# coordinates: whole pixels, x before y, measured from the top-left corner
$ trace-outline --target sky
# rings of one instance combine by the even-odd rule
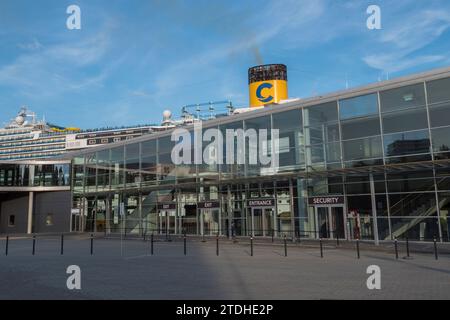
[[[85,129],[98,127],[161,123],[163,110],[170,109],[177,117],[183,106],[212,101],[231,100],[236,107],[248,107],[247,71],[250,66],[271,63],[282,63],[288,66],[289,96],[305,98],[450,65],[450,1],[446,0],[256,0],[185,0],[38,0],[1,0],[0,8],[0,124],[14,117],[21,106],[26,106],[51,123],[63,126],[75,126]],[[368,5],[377,4],[381,9],[381,30],[369,30],[366,25]],[[81,8],[81,30],[69,30],[65,24],[70,15],[65,12],[71,4]]]

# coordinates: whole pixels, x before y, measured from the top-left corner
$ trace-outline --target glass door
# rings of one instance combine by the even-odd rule
[[[252,236],[261,236],[265,237],[267,236],[271,236],[274,229],[274,221],[273,223],[274,215],[274,208],[252,208]]]
[[[319,238],[328,239],[336,239],[338,236],[341,240],[346,238],[345,229],[344,207],[316,207],[317,234]]]
[[[253,208],[252,211],[252,235],[255,236],[262,236],[264,235],[263,224],[263,209],[257,208]]]
[[[345,239],[345,229],[344,212],[344,208],[342,207],[333,207],[329,209],[331,209],[332,225],[332,230],[333,238]]]
[[[329,208],[327,207],[319,207],[317,208],[316,209],[317,219],[318,233],[318,237],[321,238],[326,239],[330,238],[330,223]]]

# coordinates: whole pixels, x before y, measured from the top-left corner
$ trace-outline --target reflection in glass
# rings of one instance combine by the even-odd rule
[[[372,94],[349,99],[340,100],[340,120],[359,117],[376,114],[378,113],[378,101],[377,94]]]
[[[410,154],[430,153],[430,145],[429,134],[428,130],[423,130],[421,131],[416,131],[396,134],[386,135],[384,137],[384,142],[386,157]]]
[[[399,88],[382,92],[380,92],[381,108],[381,112],[385,112],[401,110],[414,107],[425,106],[425,99],[424,84],[418,84]]]

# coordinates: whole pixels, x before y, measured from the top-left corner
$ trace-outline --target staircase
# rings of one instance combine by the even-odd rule
[[[163,203],[172,200],[171,193],[175,191],[174,189],[166,189],[164,190],[154,191],[150,192],[147,196],[143,197],[142,203],[142,207],[145,211],[145,213],[143,209],[142,216],[142,221],[141,219],[138,206],[131,214],[127,215],[126,222],[126,227],[127,233],[140,233],[140,229],[141,223],[148,218],[151,214],[151,212],[158,212],[156,207],[158,203]],[[175,167],[170,173],[167,177],[174,177],[169,179],[164,180],[164,183],[168,183],[169,180],[175,181],[176,176],[180,177],[189,174],[190,168],[182,167]]]
[[[392,238],[396,239],[414,227],[428,217],[434,215],[437,211],[438,205],[440,208],[448,204],[449,200],[450,199],[446,198],[440,201],[437,206],[435,201],[431,200],[424,204],[416,208],[411,214],[412,219],[406,224],[400,222],[392,225]],[[411,203],[415,201],[423,195],[421,193],[420,195],[410,200]],[[384,239],[389,241],[391,238],[391,234]],[[391,218],[396,216],[391,214]]]

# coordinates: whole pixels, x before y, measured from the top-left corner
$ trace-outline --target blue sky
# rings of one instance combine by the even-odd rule
[[[183,105],[230,99],[237,106],[246,106],[248,102],[247,68],[262,63],[285,63],[288,67],[289,97],[307,97],[391,78],[444,66],[450,66],[450,2],[446,0],[399,0],[395,1],[331,0],[247,0],[243,1],[111,0],[69,0],[1,0],[0,5],[0,98],[1,122],[14,117],[20,106],[25,105],[50,122],[66,126],[78,126],[83,128],[160,122],[163,110],[170,109],[177,115]],[[368,30],[366,26],[366,9],[371,4],[380,5],[382,12],[382,30]],[[66,8],[73,3],[81,7],[82,30],[68,30]]]

